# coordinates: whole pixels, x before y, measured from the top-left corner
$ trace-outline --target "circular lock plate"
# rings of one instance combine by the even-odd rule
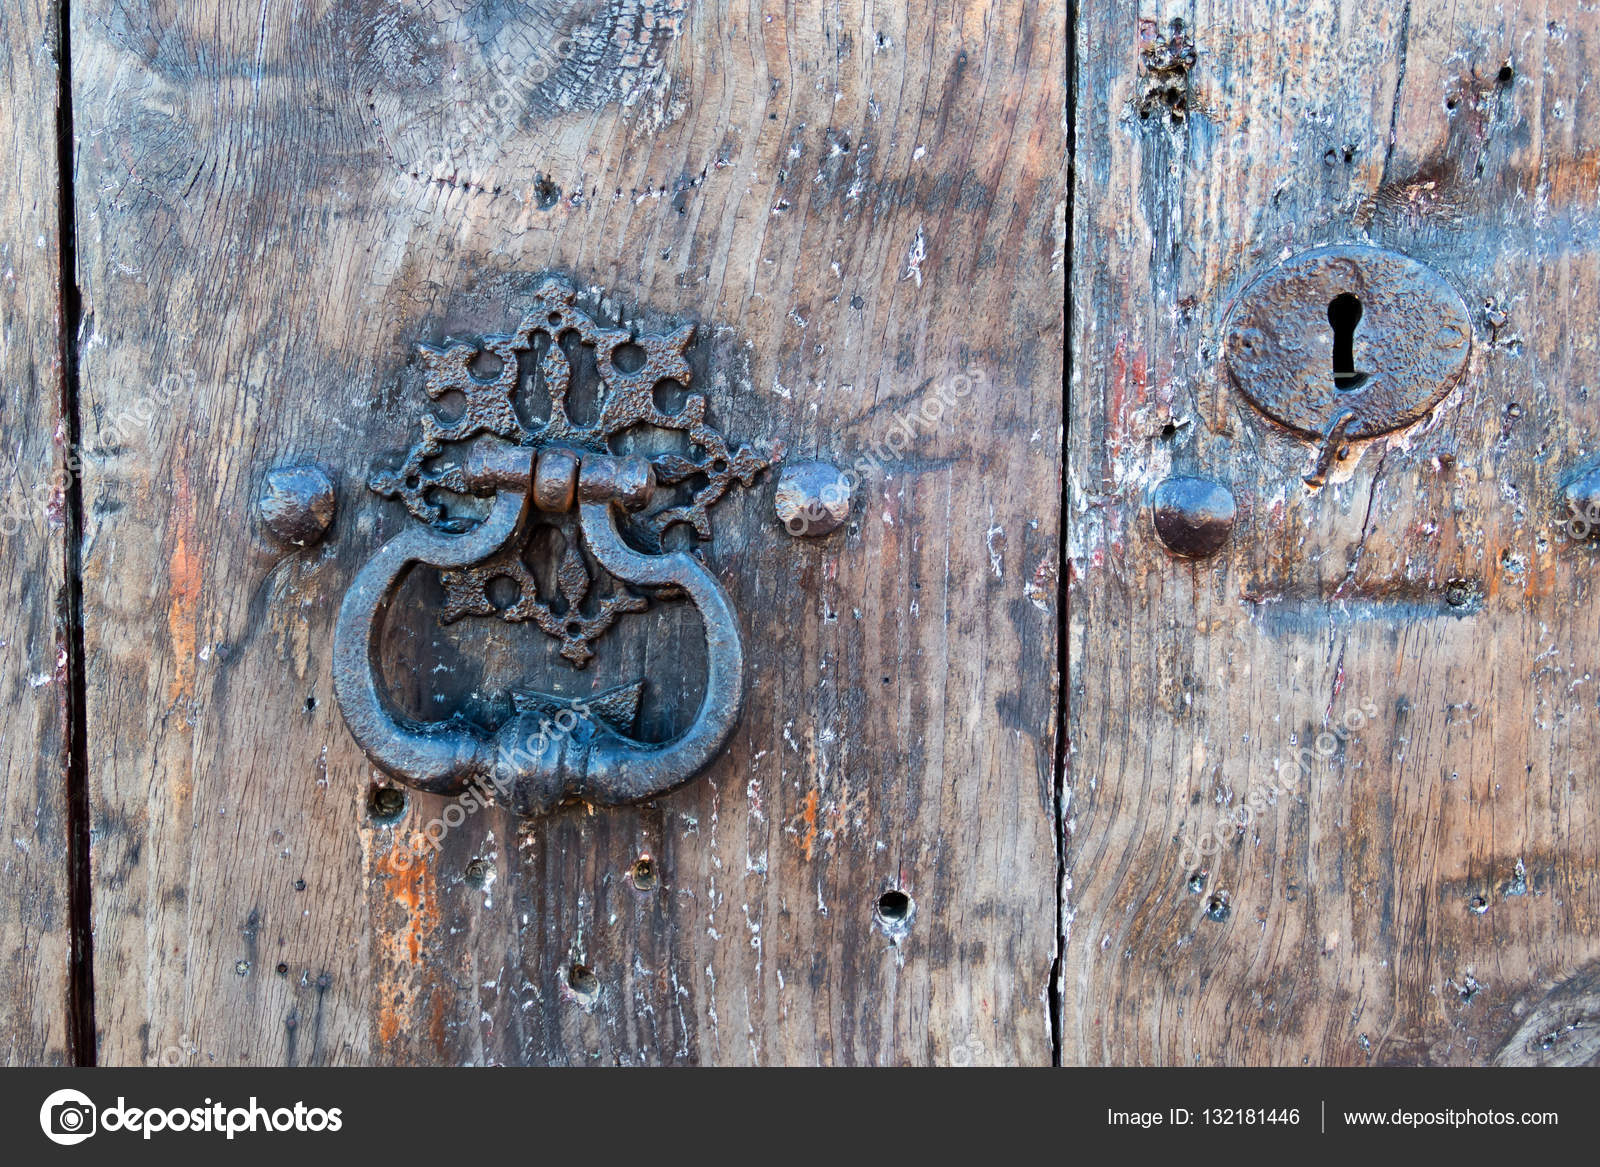
[[[1471,324],[1461,296],[1437,273],[1405,255],[1372,247],[1334,246],[1309,250],[1269,269],[1246,288],[1230,312],[1225,331],[1224,356],[1232,381],[1249,401],[1272,420],[1310,439],[1325,436],[1341,414],[1349,412],[1343,434],[1348,439],[1369,438],[1414,424],[1453,389],[1465,371],[1471,345]],[[1359,301],[1359,318],[1351,335],[1354,367],[1346,387],[1335,382],[1335,327],[1329,309],[1343,296]],[[1347,319],[1353,307],[1346,299],[1335,313]]]

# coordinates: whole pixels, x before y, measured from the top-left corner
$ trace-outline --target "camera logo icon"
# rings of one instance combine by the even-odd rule
[[[89,1098],[78,1090],[62,1089],[50,1094],[40,1108],[40,1125],[46,1137],[59,1145],[75,1145],[94,1135],[97,1128],[97,1108]]]

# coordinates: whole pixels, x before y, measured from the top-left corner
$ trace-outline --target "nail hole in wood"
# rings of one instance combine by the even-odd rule
[[[891,888],[880,895],[874,906],[874,922],[888,937],[892,943],[897,944],[909,933],[915,916],[915,902],[905,891]]]
[[[630,870],[630,878],[635,888],[640,891],[648,891],[653,889],[658,885],[659,879],[653,859],[648,854],[644,854],[639,857]]]
[[[375,786],[369,797],[369,815],[373,822],[379,824],[393,823],[403,817],[406,809],[406,794],[398,788],[391,786]]]
[[[569,970],[567,980],[568,986],[581,1005],[589,1006],[598,998],[600,987],[598,979],[588,967],[581,964],[573,964]]]

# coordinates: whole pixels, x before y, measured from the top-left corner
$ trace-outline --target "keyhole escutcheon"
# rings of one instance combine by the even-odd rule
[[[1473,324],[1460,294],[1439,273],[1403,254],[1361,245],[1331,245],[1295,254],[1264,270],[1245,287],[1227,314],[1223,335],[1224,356],[1230,383],[1264,416],[1323,448],[1335,431],[1349,444],[1405,428],[1422,419],[1462,381],[1472,352]]]

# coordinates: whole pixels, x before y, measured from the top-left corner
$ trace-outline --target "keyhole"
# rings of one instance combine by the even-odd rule
[[[1344,293],[1331,300],[1328,309],[1328,321],[1333,330],[1332,374],[1336,388],[1345,391],[1356,389],[1366,382],[1369,375],[1356,371],[1353,352],[1354,335],[1362,316],[1363,308],[1358,297],[1350,293]]]

